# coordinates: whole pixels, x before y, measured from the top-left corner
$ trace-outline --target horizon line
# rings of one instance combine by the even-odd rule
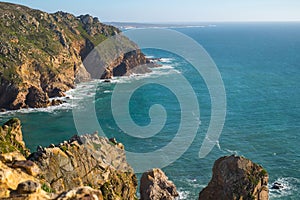
[[[177,23],[175,24],[182,23],[186,24],[189,23],[282,23],[299,22],[300,24],[300,20],[283,20],[281,21],[277,20],[272,21],[274,20],[267,21],[269,20],[263,21],[251,21],[253,20],[246,21],[248,20],[242,21],[206,21],[174,21],[166,22],[168,21],[162,22],[152,22],[146,21],[148,22],[134,21],[112,21],[104,20],[101,22],[106,23],[124,23],[141,24],[172,24]]]

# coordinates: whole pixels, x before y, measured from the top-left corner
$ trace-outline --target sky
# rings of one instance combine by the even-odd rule
[[[65,11],[76,15],[85,14],[90,14],[97,17],[104,22],[147,22],[151,23],[188,22],[203,22],[246,21],[300,21],[300,0],[150,0],[147,1],[143,0],[3,0],[6,2],[21,4],[33,8],[39,9],[48,12]]]

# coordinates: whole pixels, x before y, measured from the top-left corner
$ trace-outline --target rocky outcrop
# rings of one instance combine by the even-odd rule
[[[29,155],[29,150],[27,149],[23,140],[23,137],[21,129],[21,123],[19,119],[15,118],[13,118],[0,127],[0,154],[5,153],[7,153],[17,151],[15,152],[20,152],[25,156]]]
[[[50,187],[54,190],[58,192],[69,190],[76,187],[88,185],[93,188],[100,189],[104,198],[108,200],[108,197],[113,196],[113,199],[134,199],[136,190],[137,182],[136,177],[132,169],[126,161],[125,151],[117,146],[111,143],[108,139],[99,137],[97,133],[90,135],[75,136],[68,141],[66,141],[57,146],[53,146],[48,148],[41,148],[30,156],[29,159],[35,162],[40,168],[42,172],[42,176],[45,177],[46,182],[50,183]]]
[[[111,141],[106,138],[99,137],[97,133],[90,135],[73,136],[69,141],[65,141],[58,145],[51,145],[47,148],[39,147],[37,151],[33,153],[26,159],[15,146],[15,140],[23,144],[21,135],[20,122],[17,118],[5,123],[10,126],[14,136],[17,129],[19,137],[14,137],[13,143],[2,149],[10,151],[2,151],[0,154],[0,199],[57,199],[61,200],[68,199],[97,199],[132,200],[136,199],[136,194],[137,180],[133,170],[127,162],[125,154],[124,146],[113,139]],[[11,142],[9,139],[7,142],[1,143],[3,147]]]
[[[202,190],[199,195],[199,200],[214,200],[218,199],[227,200],[268,200],[268,175],[266,171],[260,165],[256,164],[249,160],[245,158],[238,156],[226,156],[218,159],[215,163],[213,169],[213,174],[212,178],[207,187]]]
[[[155,65],[156,64],[150,62],[149,59],[145,58],[144,54],[142,54],[140,50],[135,50],[137,51],[131,51],[126,53],[122,55],[112,63],[111,64],[107,66],[105,71],[102,75],[101,78],[103,79],[107,79],[111,78],[115,76],[129,75],[134,74],[143,74],[151,72],[150,68],[148,67],[154,67]]]
[[[179,195],[177,191],[175,186],[172,181],[168,180],[168,178],[165,174],[161,169],[153,169],[143,173],[143,174],[141,178],[140,187],[140,199],[143,200],[172,200]]]
[[[0,108],[9,109],[17,109],[31,107],[44,107],[57,104],[49,101],[49,98],[63,96],[64,92],[74,87],[76,82],[86,81],[90,79],[91,75],[83,65],[83,61],[90,52],[99,44],[109,37],[119,34],[121,32],[117,28],[100,23],[98,19],[87,15],[76,17],[72,14],[61,12],[50,14],[18,5],[8,3],[0,2],[0,91]],[[128,68],[133,68],[133,65],[141,65],[148,61],[141,52],[130,53],[131,56],[123,55],[121,60],[101,67],[107,67],[109,71],[114,72],[110,75],[102,75],[106,78],[110,78],[112,75],[121,76],[128,74]],[[115,73],[113,68],[117,68]]]

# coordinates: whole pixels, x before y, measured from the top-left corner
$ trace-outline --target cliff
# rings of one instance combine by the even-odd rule
[[[61,103],[56,101],[50,102],[48,98],[63,96],[64,92],[74,87],[76,82],[85,81],[90,79],[91,75],[83,65],[83,61],[92,50],[99,44],[109,37],[120,34],[120,30],[114,27],[102,24],[98,19],[88,15],[84,15],[77,17],[69,13],[59,12],[52,14],[47,13],[22,6],[8,3],[0,2],[0,93],[0,108],[9,109],[17,109],[31,107],[44,107]],[[142,65],[149,62],[139,50],[131,52],[125,52],[113,62],[109,63],[104,63],[105,73],[98,78],[110,78],[113,76],[121,76],[129,74],[129,69],[133,68],[137,65]]]

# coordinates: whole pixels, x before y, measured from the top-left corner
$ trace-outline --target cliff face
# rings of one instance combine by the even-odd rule
[[[92,50],[96,46],[109,37],[116,35],[121,32],[117,28],[100,23],[98,19],[87,15],[76,17],[74,15],[62,12],[51,14],[18,5],[0,2],[0,90],[0,108],[11,109],[16,109],[30,107],[45,107],[51,104],[49,97],[63,96],[65,91],[74,87],[75,82],[85,81],[90,79],[90,75],[83,65],[83,60]],[[127,69],[133,64],[143,64],[147,61],[141,51],[137,51],[127,60],[125,54],[123,59],[106,66],[111,72],[117,66],[119,72],[102,76],[109,79],[112,75],[122,76],[127,74]],[[128,63],[125,66],[121,63]]]
[[[215,163],[213,167],[213,176],[207,187],[202,190],[199,195],[199,200],[213,200],[217,199],[228,200],[268,200],[268,174],[260,165],[256,164],[249,160],[245,158],[237,156],[226,156],[218,159]]]

